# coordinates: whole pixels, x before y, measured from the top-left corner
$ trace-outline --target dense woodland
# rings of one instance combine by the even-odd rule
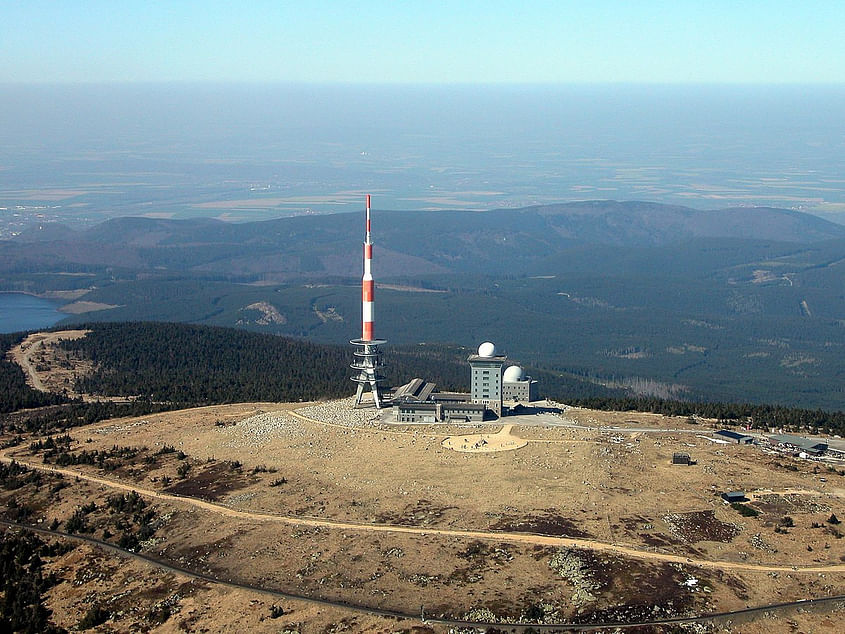
[[[795,268],[805,267],[792,287],[784,278],[762,284],[749,281],[759,265],[718,268],[731,257],[716,248],[698,254],[692,246],[643,264],[605,254],[622,271],[650,266],[644,275],[605,274],[582,271],[561,273],[554,267],[540,271],[554,274],[536,277],[486,277],[468,274],[399,280],[404,284],[443,292],[407,292],[378,288],[379,333],[396,346],[455,344],[476,345],[489,339],[520,363],[609,382],[615,380],[652,380],[659,390],[646,395],[694,400],[745,401],[827,409],[845,409],[845,372],[843,350],[845,299],[830,288],[843,288],[835,267],[795,262]],[[85,299],[119,307],[69,318],[65,323],[88,321],[164,321],[230,327],[345,346],[360,318],[360,287],[353,279],[342,283],[252,285],[194,279],[146,278],[94,289]],[[258,305],[277,310],[277,320],[269,320]],[[578,253],[576,260],[594,263],[597,256]],[[768,258],[767,251],[759,246],[755,254]],[[835,257],[826,250],[816,258]]]
[[[91,376],[80,379],[77,390],[103,395],[103,402],[55,404],[65,399],[29,389],[18,366],[4,360],[11,380],[3,404],[5,413],[2,419],[4,431],[14,434],[29,432],[45,434],[118,416],[139,416],[158,411],[190,406],[247,401],[300,401],[347,396],[353,391],[350,347],[320,344],[234,329],[167,323],[107,323],[90,325],[92,332],[84,338],[62,342],[61,346],[95,362],[96,370]],[[773,427],[845,434],[845,413],[792,408],[775,405],[703,402],[637,397],[622,388],[608,388],[586,379],[550,369],[529,368],[529,372],[540,381],[542,394],[554,400],[597,409],[649,411],[669,415],[711,418],[763,428]],[[467,390],[469,375],[465,348],[443,345],[418,345],[385,349],[387,384],[397,386],[416,376],[435,381],[442,390]],[[20,414],[11,414],[17,402],[53,406]],[[130,403],[109,403],[109,396],[135,396]],[[7,335],[2,341],[8,347],[20,338]]]
[[[99,369],[78,387],[105,395],[140,395],[152,402],[177,401],[196,404],[258,400],[289,401],[349,395],[353,387],[349,380],[351,351],[347,347],[323,345],[230,329],[172,324],[126,323],[92,325],[93,332],[83,339],[64,341],[62,345],[96,361]],[[624,390],[607,388],[563,373],[540,369],[530,370],[541,383],[543,394],[556,400],[598,409],[650,411],[669,415],[697,416],[760,426],[796,429],[816,429],[833,433],[845,432],[844,413],[753,404],[692,402],[654,398],[635,398]],[[396,386],[417,375],[436,382],[441,389],[468,389],[467,349],[441,345],[421,345],[401,348],[389,348],[385,353],[388,382]]]
[[[79,381],[77,389],[96,394],[142,396],[156,402],[173,401],[195,404],[204,404],[249,401],[301,401],[348,395],[352,389],[351,348],[313,343],[231,329],[173,324],[128,323],[94,325],[92,333],[82,339],[62,342],[64,347],[94,361],[97,369],[92,375]],[[399,377],[415,371],[431,378],[446,388],[457,389],[466,382],[466,370],[453,361],[444,360],[439,351],[426,349],[417,354],[403,353],[390,354],[390,362],[385,369],[388,382],[397,383]]]
[[[98,325],[86,338],[62,342],[63,347],[92,360],[97,368],[92,375],[79,380],[77,389],[89,393],[108,395],[142,395],[154,401],[176,401],[195,404],[223,403],[241,401],[293,401],[342,396],[349,388],[348,355],[336,347],[318,345],[277,337],[270,337],[229,329],[170,324],[125,323]]]
[[[352,347],[315,344],[293,339],[229,329],[165,323],[90,324],[93,330],[86,338],[62,342],[63,347],[93,360],[98,367],[95,373],[79,382],[78,389],[95,394],[140,396],[153,402],[176,401],[199,404],[252,401],[292,401],[349,395],[354,387],[351,378]],[[466,359],[471,350],[448,345],[419,345],[385,348],[385,373],[387,385],[398,386],[417,376],[435,382],[441,390],[468,390],[469,370]],[[541,370],[535,374],[552,393],[584,398],[626,395],[624,391],[609,389],[582,379]]]
[[[845,305],[844,228],[798,212],[763,208],[703,211],[643,202],[596,201],[486,212],[391,212],[378,215],[378,331],[397,346],[452,343],[472,346],[489,339],[519,362],[605,385],[644,386],[637,395],[700,401],[749,402],[834,410],[845,409]],[[34,292],[79,289],[82,300],[105,305],[102,310],[66,317],[64,324],[87,322],[163,321],[236,328],[344,346],[360,320],[360,246],[360,213],[294,217],[247,223],[122,217],[76,233],[57,226],[4,243],[0,252],[0,289]]]
[[[32,408],[68,402],[68,399],[60,395],[47,393],[32,389],[27,385],[25,375],[21,367],[6,358],[7,352],[24,338],[24,334],[19,333],[15,334],[0,334],[0,414],[12,412],[26,408]]]

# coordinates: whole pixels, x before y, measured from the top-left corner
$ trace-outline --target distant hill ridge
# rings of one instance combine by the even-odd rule
[[[697,239],[736,239],[805,244],[845,238],[845,227],[802,212],[764,207],[705,210],[640,201],[587,201],[475,212],[465,211],[375,211],[374,226],[380,273],[414,275],[453,272],[503,272],[506,265],[524,273],[537,263],[560,254],[565,249],[589,244],[622,247],[657,247],[675,245]],[[247,276],[270,272],[293,276],[308,274],[351,276],[359,266],[362,225],[361,212],[293,217],[243,223],[229,223],[212,219],[171,220],[135,217],[114,218],[84,231],[73,231],[59,226],[26,232],[0,251],[0,271],[6,263],[34,267],[45,263],[55,267],[74,264],[146,268],[209,273],[223,272]]]
[[[592,201],[512,209],[431,212],[375,210],[374,224],[381,332],[394,344],[495,341],[517,360],[614,385],[643,378],[691,398],[769,402],[841,409],[845,400],[845,342],[845,227],[799,212],[766,208],[702,210],[644,202]],[[63,231],[55,225],[0,244],[0,288],[77,300],[92,312],[68,317],[66,321],[169,321],[246,328],[323,342],[344,343],[354,336],[360,317],[362,211],[333,215],[296,217],[238,224],[209,219],[118,218],[83,231]],[[280,316],[268,324],[256,306],[271,306]]]
[[[805,243],[845,237],[845,227],[810,214],[791,210],[767,207],[736,207],[711,210],[701,210],[680,206],[646,202],[586,201],[582,202],[537,206],[520,209],[521,213],[534,213],[551,218],[552,225],[560,227],[572,227],[576,238],[600,243],[636,246],[630,243],[631,238],[643,240],[647,244],[658,245],[704,237],[715,238],[735,238]]]
[[[380,230],[385,236],[397,231],[428,231],[436,226],[439,230],[492,229],[519,229],[528,220],[528,228],[546,226],[556,228],[573,239],[594,241],[601,244],[628,244],[629,240],[645,238],[649,244],[659,244],[699,237],[741,238],[805,243],[845,236],[845,226],[799,211],[767,207],[741,207],[707,210],[651,202],[596,200],[531,206],[515,209],[494,209],[487,211],[376,211]],[[233,223],[207,218],[177,220],[139,217],[124,217],[111,219],[85,231],[78,232],[61,225],[48,225],[26,232],[20,238],[29,241],[48,241],[63,239],[130,244],[177,244],[197,239],[206,242],[272,239],[275,230],[327,232],[324,237],[335,235],[361,221],[359,212],[345,212],[337,214],[301,216],[243,223]]]

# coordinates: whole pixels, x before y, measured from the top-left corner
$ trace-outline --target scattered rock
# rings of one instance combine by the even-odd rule
[[[596,601],[596,596],[592,593],[600,588],[599,584],[595,580],[587,562],[573,549],[562,548],[550,559],[549,565],[554,571],[569,582],[573,586],[572,603],[579,608]]]

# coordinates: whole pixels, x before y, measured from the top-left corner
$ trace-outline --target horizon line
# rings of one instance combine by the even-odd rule
[[[578,80],[544,81],[371,81],[323,80],[266,79],[143,79],[135,80],[103,79],[99,80],[65,81],[61,80],[0,80],[0,86],[93,86],[116,85],[128,86],[141,85],[228,85],[251,86],[257,85],[288,86],[377,87],[567,87],[739,87],[795,87],[810,86],[845,87],[845,80],[830,81],[814,80],[793,81],[721,80],[598,80],[594,81]]]

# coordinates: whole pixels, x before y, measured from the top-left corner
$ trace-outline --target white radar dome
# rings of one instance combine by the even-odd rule
[[[504,372],[503,380],[509,382],[513,382],[522,381],[524,377],[524,371],[520,366],[516,365],[509,366]]]
[[[496,353],[496,349],[494,344],[490,342],[484,342],[479,346],[478,351],[478,356],[485,357],[493,357]]]

